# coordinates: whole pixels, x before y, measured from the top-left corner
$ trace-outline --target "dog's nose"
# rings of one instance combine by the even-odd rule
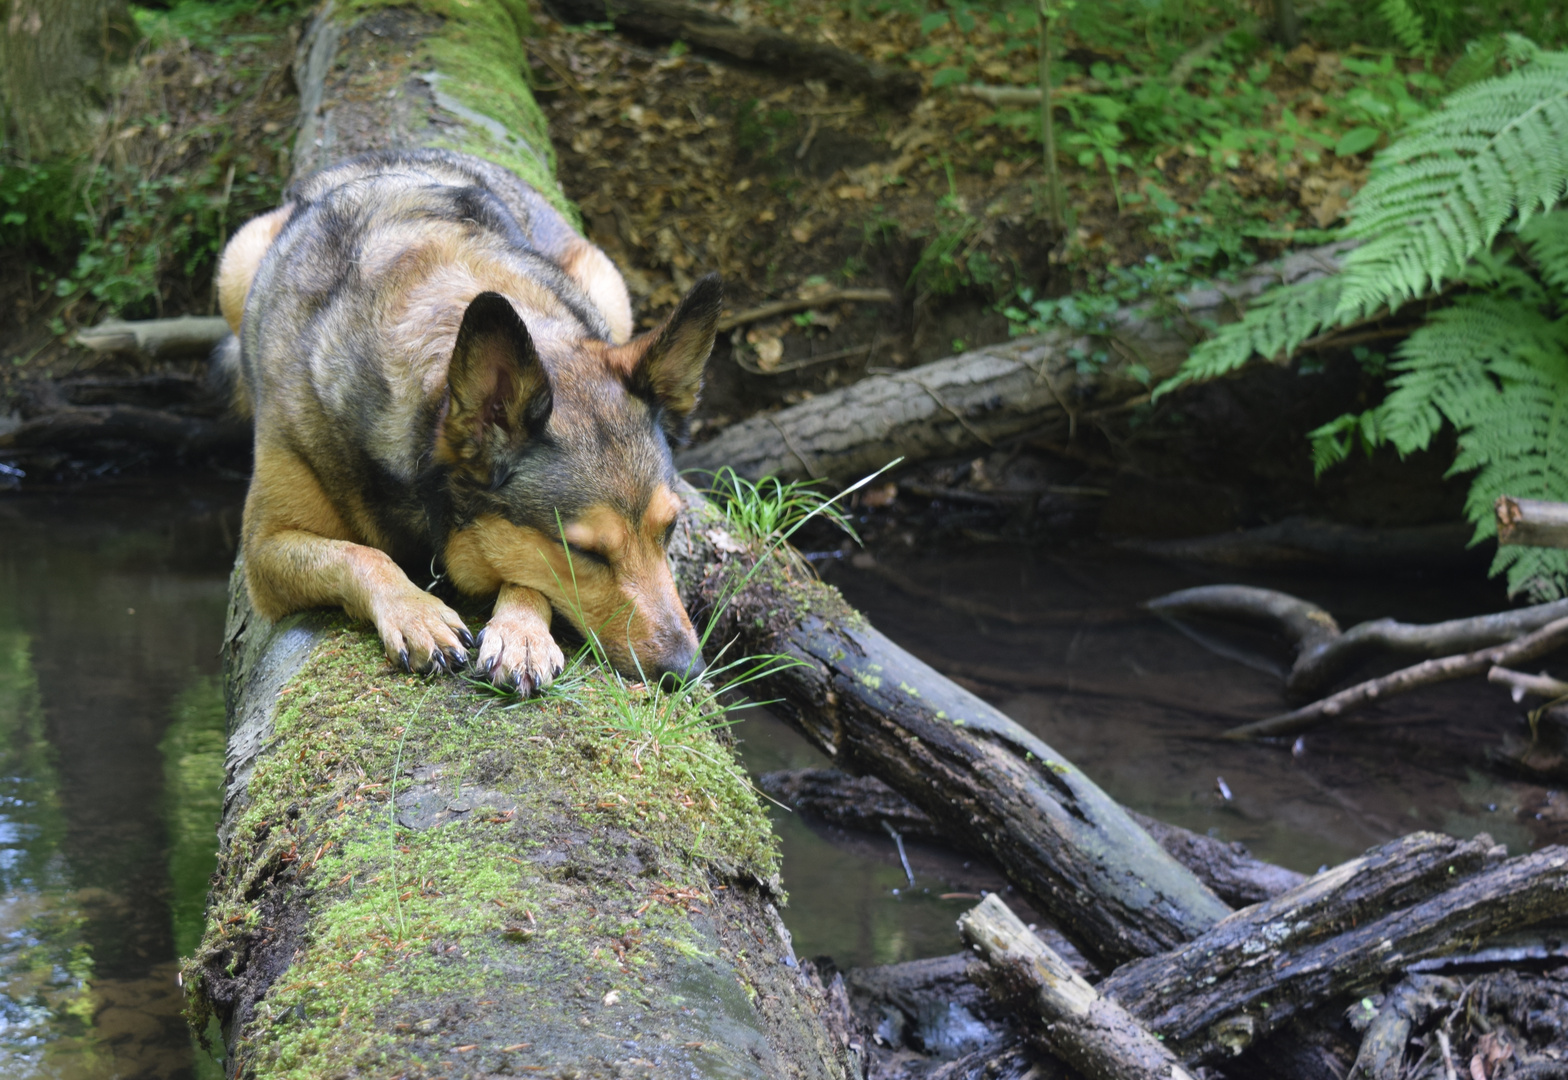
[[[689,683],[698,679],[707,668],[700,652],[694,649],[683,657],[679,656],[666,661],[660,666],[659,675],[660,684],[668,688],[675,688],[684,683]]]

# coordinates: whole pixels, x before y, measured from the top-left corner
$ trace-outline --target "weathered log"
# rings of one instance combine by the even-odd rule
[[[1554,846],[1503,862],[1485,838],[1465,842],[1416,833],[1318,875],[1296,889],[1230,917],[1203,936],[1169,954],[1125,965],[1100,984],[1099,991],[1115,998],[1157,1032],[1184,1062],[1217,1061],[1239,1051],[1337,996],[1359,993],[1403,972],[1410,964],[1460,951],[1469,941],[1568,916],[1568,849]]]
[[[1519,703],[1527,694],[1556,699],[1568,696],[1568,683],[1545,674],[1533,675],[1515,671],[1499,666],[1495,666],[1487,672],[1488,682],[1509,687],[1514,701]]]
[[[1405,1075],[1404,1058],[1412,1029],[1422,1024],[1435,1010],[1448,1008],[1459,995],[1461,987],[1456,980],[1437,976],[1412,975],[1408,977],[1386,995],[1367,1026],[1355,1064],[1355,1072],[1368,1080],[1398,1080]]]
[[[906,838],[951,845],[946,835],[929,816],[873,776],[852,777],[835,769],[799,769],[764,774],[758,781],[763,790],[791,808],[844,828],[878,833],[886,822]],[[1164,822],[1128,809],[1129,816],[1153,837],[1160,847],[1194,873],[1206,885],[1232,907],[1241,907],[1270,898],[1305,881],[1302,874],[1252,858],[1241,843],[1229,843]]]
[[[617,31],[643,39],[664,42],[681,41],[701,52],[768,69],[798,79],[817,78],[899,105],[910,105],[919,95],[923,82],[919,74],[906,68],[896,68],[864,59],[841,48],[795,38],[768,28],[742,25],[702,8],[668,0],[546,0],[546,6],[565,23],[613,23]]]
[[[1286,735],[1301,731],[1381,699],[1440,682],[1483,673],[1495,666],[1523,662],[1548,654],[1568,643],[1568,618],[1559,618],[1515,640],[1473,652],[1426,661],[1381,677],[1365,681],[1297,710],[1227,730],[1222,734],[1224,738],[1241,739]]]
[[[1014,981],[1028,988],[1039,1012],[1051,1051],[1091,1080],[1190,1080],[1190,1075],[1164,1045],[1117,1002],[1101,995],[1024,925],[994,892],[958,920],[964,937],[1004,980]]]
[[[376,642],[338,616],[311,614],[270,625],[252,612],[237,568],[225,645],[231,729],[220,866],[202,950],[184,966],[200,1017],[216,1013],[229,1032],[235,1075],[297,1071],[308,1076],[448,1067],[456,1060],[477,1073],[513,1075],[535,1070],[613,1074],[636,1067],[677,1074],[840,1078],[860,1075],[854,1055],[823,1028],[821,986],[802,975],[777,912],[776,850],[765,817],[728,749],[701,728],[664,739],[617,728],[565,694],[511,708],[458,680],[423,682],[389,670]]]
[[[1502,545],[1563,548],[1568,546],[1568,503],[1538,500],[1518,499],[1503,494],[1495,502],[1498,543]]]
[[[1568,600],[1433,624],[1409,624],[1387,618],[1363,622],[1343,632],[1331,614],[1314,603],[1274,590],[1238,585],[1213,585],[1186,589],[1147,601],[1145,608],[1164,617],[1202,616],[1260,625],[1283,636],[1297,655],[1286,678],[1286,693],[1297,700],[1320,692],[1356,663],[1383,652],[1437,658],[1456,653],[1509,642],[1568,615]]]
[[[686,514],[670,553],[693,617],[718,620],[712,638],[750,655],[787,655],[803,662],[761,681],[758,692],[847,771],[873,774],[928,814],[954,841],[987,855],[1082,952],[1103,967],[1164,951],[1204,930],[1230,911],[1211,891],[1165,853],[1115,802],[1049,746],[987,703],[949,681],[880,634],[786,549],[763,563],[729,532],[717,509],[689,491]]]
[[[221,317],[180,316],[175,318],[134,321],[110,320],[95,327],[79,330],[75,336],[76,344],[100,354],[128,354],[150,361],[176,356],[202,355],[209,352],[228,332],[227,322]]]
[[[874,375],[790,407],[732,425],[711,440],[684,451],[676,457],[681,468],[712,471],[728,465],[750,480],[766,475],[850,480],[878,469],[898,455],[910,462],[967,452],[1028,430],[1066,439],[1081,419],[1144,395],[1148,376],[1157,380],[1175,371],[1200,333],[1198,323],[1232,317],[1239,306],[1279,281],[1302,281],[1336,271],[1340,244],[1290,255],[1238,282],[1195,291],[1177,298],[1184,320],[1172,320],[1163,309],[1146,304],[1122,309],[1108,318],[1104,332],[1086,335],[1060,331],[988,347],[890,375]],[[1114,359],[1094,375],[1079,374],[1076,357],[1109,346]]]

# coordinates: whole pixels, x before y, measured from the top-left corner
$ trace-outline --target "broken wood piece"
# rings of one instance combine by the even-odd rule
[[[1029,989],[1045,1025],[1045,1037],[1054,1053],[1091,1080],[1192,1080],[1176,1057],[1125,1008],[1099,993],[1021,922],[994,892],[958,919],[961,933],[1010,988]]]
[[[1520,499],[1502,495],[1494,503],[1499,545],[1562,548],[1568,547],[1568,503],[1552,501]]]
[[[1425,661],[1381,677],[1365,681],[1297,710],[1227,730],[1223,738],[1241,739],[1292,734],[1340,716],[1378,700],[1439,682],[1483,673],[1491,668],[1535,659],[1568,644],[1568,618],[1560,618],[1514,641],[1469,653]]]
[[[1433,1012],[1450,1007],[1459,995],[1461,987],[1457,980],[1438,976],[1410,975],[1385,996],[1366,1028],[1352,1074],[1371,1080],[1400,1080],[1405,1074],[1404,1057],[1413,1029],[1423,1024]]]
[[[1332,615],[1314,603],[1279,591],[1239,585],[1213,585],[1182,590],[1148,601],[1143,607],[1164,617],[1202,616],[1252,623],[1284,636],[1297,655],[1286,679],[1286,694],[1298,700],[1320,692],[1354,664],[1384,651],[1434,658],[1512,641],[1568,614],[1568,600],[1433,624],[1409,624],[1386,618],[1364,622],[1342,632]]]
[[[660,42],[682,41],[692,48],[722,58],[758,66],[798,79],[819,78],[897,105],[911,105],[920,93],[924,81],[917,72],[870,61],[839,47],[803,40],[769,28],[743,25],[696,6],[664,0],[547,0],[545,7],[564,22],[571,24],[612,22],[617,32]]]
[[[111,320],[94,327],[79,330],[75,336],[75,343],[96,353],[104,354],[125,353],[151,360],[177,355],[197,355],[209,352],[229,333],[228,325],[222,317],[181,316],[176,318],[130,321]]]
[[[1487,674],[1488,682],[1509,687],[1514,701],[1519,703],[1527,695],[1556,699],[1568,696],[1568,683],[1545,674],[1531,675],[1495,665]]]
[[[824,291],[808,297],[798,297],[772,301],[743,311],[722,316],[718,323],[718,332],[723,333],[740,326],[787,314],[828,307],[838,303],[890,303],[896,298],[888,289],[864,289],[848,288]]]
[[[1554,845],[1504,862],[1485,835],[1463,842],[1429,833],[1404,837],[1310,879],[1299,888],[1227,918],[1201,937],[1167,954],[1122,966],[1099,986],[1101,993],[1112,996],[1164,1037],[1175,1054],[1189,1063],[1213,1062],[1240,1052],[1309,1011],[1348,993],[1361,993],[1415,964],[1460,951],[1476,939],[1557,920],[1568,914],[1568,848]]]

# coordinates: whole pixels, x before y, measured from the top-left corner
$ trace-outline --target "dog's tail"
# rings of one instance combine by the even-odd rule
[[[209,370],[209,383],[218,394],[228,399],[235,414],[242,417],[251,416],[252,406],[241,368],[240,330],[246,299],[263,258],[277,236],[292,215],[295,206],[287,204],[252,220],[234,234],[224,249],[216,272],[220,309],[232,332],[214,349]]]

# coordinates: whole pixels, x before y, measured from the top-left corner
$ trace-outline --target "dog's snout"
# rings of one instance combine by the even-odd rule
[[[683,684],[690,683],[700,678],[707,667],[699,651],[692,649],[662,662],[658,673],[660,684],[668,688],[677,688]]]

